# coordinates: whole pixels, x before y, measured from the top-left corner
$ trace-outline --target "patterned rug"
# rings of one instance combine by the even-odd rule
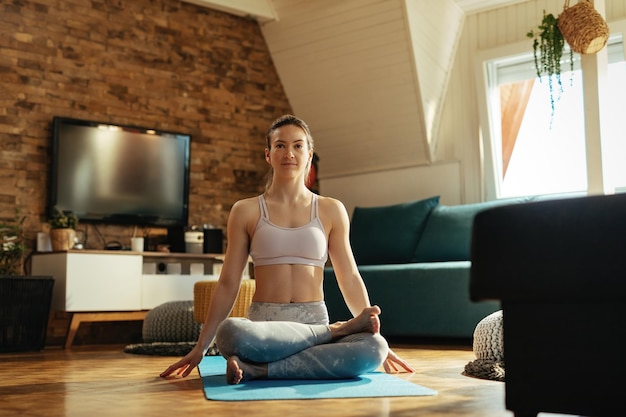
[[[165,356],[184,356],[192,350],[196,343],[197,342],[153,342],[151,343],[143,343],[127,345],[124,349],[125,353],[146,355]],[[209,348],[206,356],[216,356],[220,355],[217,347],[214,345]]]

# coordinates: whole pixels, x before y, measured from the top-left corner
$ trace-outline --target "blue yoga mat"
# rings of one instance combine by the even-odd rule
[[[222,356],[206,356],[198,366],[202,380],[205,396],[208,400],[231,401],[306,399],[341,398],[381,397],[414,396],[426,396],[437,395],[436,391],[404,380],[395,376],[381,372],[372,372],[353,379],[343,380],[258,380],[246,381],[236,385],[227,385],[225,376],[226,362]]]

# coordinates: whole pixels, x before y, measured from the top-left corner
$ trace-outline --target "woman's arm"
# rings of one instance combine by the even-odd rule
[[[227,239],[228,243],[223,265],[218,282],[215,288],[199,338],[198,343],[203,346],[203,351],[206,352],[214,338],[217,328],[222,321],[228,317],[234,305],[242,280],[243,271],[248,261],[249,251],[249,238],[247,225],[248,213],[249,208],[242,202],[238,202],[233,207],[230,213],[227,228]]]
[[[249,252],[249,233],[248,226],[250,219],[254,217],[254,211],[249,203],[242,201],[235,204],[230,212],[227,227],[227,235],[228,243],[221,273],[207,310],[207,314],[197,343],[190,353],[166,369],[160,376],[165,378],[175,371],[185,377],[199,364],[214,338],[219,324],[228,317],[234,305],[241,283],[243,271],[248,260]]]
[[[355,261],[349,239],[349,218],[345,207],[340,201],[330,198],[322,198],[320,207],[322,216],[326,217],[326,221],[322,220],[329,231],[328,243],[329,241],[329,254],[337,280],[340,289],[346,303],[352,315],[356,317],[363,309],[370,306],[370,302],[368,293]]]

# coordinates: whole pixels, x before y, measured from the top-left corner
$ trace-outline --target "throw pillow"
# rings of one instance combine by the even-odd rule
[[[471,237],[474,217],[478,212],[493,207],[529,201],[529,198],[514,198],[486,202],[451,206],[439,205],[432,211],[422,234],[412,261],[417,262],[464,261],[470,259]]]
[[[353,251],[357,264],[362,265],[405,263],[411,260],[431,210],[439,204],[439,195],[430,198],[395,205],[375,207],[355,207],[351,222],[350,239]]]

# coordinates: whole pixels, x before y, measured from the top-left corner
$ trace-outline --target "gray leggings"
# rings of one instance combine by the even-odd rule
[[[228,318],[217,327],[216,342],[220,353],[227,358],[236,354],[243,362],[268,364],[268,379],[329,379],[352,378],[378,368],[386,358],[388,350],[387,342],[381,335],[367,332],[354,334],[332,341],[328,321],[328,313],[324,302],[279,304],[254,302],[251,306],[247,318]]]

